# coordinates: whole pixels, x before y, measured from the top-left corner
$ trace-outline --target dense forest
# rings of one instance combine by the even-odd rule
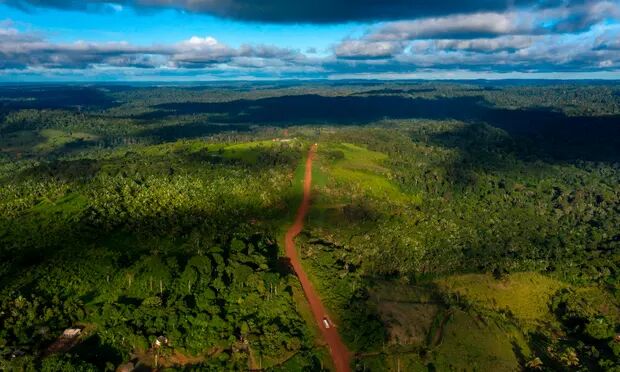
[[[164,370],[261,370],[314,371],[333,368],[296,278],[283,251],[282,237],[300,201],[304,159],[310,144],[319,143],[313,174],[313,202],[304,231],[297,240],[303,263],[353,356],[353,371],[534,370],[620,370],[620,84],[612,82],[348,82],[218,83],[207,85],[0,85],[0,370],[113,370],[125,366]],[[68,328],[81,329],[78,339],[62,346],[62,334]]]

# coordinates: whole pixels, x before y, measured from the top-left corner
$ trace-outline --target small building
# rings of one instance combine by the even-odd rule
[[[63,331],[62,337],[70,338],[74,338],[80,335],[82,330],[78,328],[68,328]]]

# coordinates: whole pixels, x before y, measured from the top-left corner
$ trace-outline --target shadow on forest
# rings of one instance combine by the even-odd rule
[[[48,155],[66,155],[76,153],[86,149],[91,149],[96,147],[107,148],[115,147],[124,143],[124,139],[132,139],[129,143],[156,144],[184,139],[193,139],[202,138],[224,133],[238,133],[249,132],[252,126],[248,124],[210,124],[203,121],[199,121],[187,124],[169,125],[143,130],[135,136],[107,136],[94,140],[77,140],[68,142],[57,148]]]
[[[620,161],[620,116],[568,116],[563,113],[544,109],[529,108],[513,110],[495,107],[481,96],[422,98],[408,98],[397,94],[430,92],[436,88],[423,87],[411,89],[377,89],[347,96],[328,97],[315,94],[293,95],[255,99],[243,99],[225,102],[194,102],[164,103],[151,106],[154,111],[127,118],[141,120],[145,127],[136,137],[148,143],[181,139],[198,138],[230,131],[244,132],[251,130],[252,125],[272,125],[281,126],[311,124],[367,124],[386,119],[419,119],[456,120],[468,123],[484,123],[506,130],[511,136],[528,139],[530,148],[536,148],[536,155],[555,160]],[[118,91],[129,87],[75,86],[9,86],[0,87],[0,112],[8,112],[21,109],[105,109],[121,104],[109,92]],[[111,147],[123,142],[121,138],[111,137],[93,141],[73,141],[56,150],[59,155],[95,146]],[[189,115],[206,114],[208,119],[196,117],[195,121],[184,124],[170,125],[168,119],[178,115]],[[435,138],[440,144],[445,138]],[[498,88],[482,87],[482,90]]]
[[[234,124],[248,123],[285,125],[307,123],[340,124],[365,124],[384,119],[420,119],[455,120],[471,123],[485,123],[502,129],[514,136],[529,138],[543,156],[565,160],[620,161],[620,116],[592,117],[570,117],[562,113],[543,109],[525,109],[513,110],[493,107],[481,97],[467,97],[424,99],[420,98],[412,99],[399,96],[355,96],[327,97],[316,95],[299,95],[266,98],[257,100],[241,100],[218,103],[167,103],[154,106],[156,111],[142,115],[141,119],[147,120],[160,119],[176,115],[203,114],[214,114],[213,120],[221,123]]]
[[[213,247],[229,247],[232,237],[245,236],[250,243],[256,237],[271,233],[270,228],[252,226],[252,221],[262,218],[278,219],[280,211],[272,208],[260,207],[240,199],[228,201],[233,207],[231,212],[211,211],[199,208],[179,209],[172,208],[137,218],[128,216],[115,220],[119,216],[103,217],[93,210],[87,209],[68,215],[32,212],[15,219],[12,224],[6,226],[0,237],[0,261],[7,264],[0,268],[0,283],[4,286],[11,286],[19,277],[18,273],[39,266],[43,267],[51,262],[72,262],[80,257],[97,256],[96,252],[102,248],[117,258],[115,264],[117,268],[128,267],[142,256],[151,254],[178,255],[181,261],[189,254],[198,254],[193,247],[182,244],[193,231],[202,231],[203,236],[213,236]],[[264,255],[269,258],[270,270],[284,275],[291,274],[287,259],[280,256],[278,247],[274,245],[262,249]],[[169,239],[175,241],[175,247],[171,248],[161,242]],[[226,248],[223,255],[226,259],[230,253],[230,249]],[[152,246],[153,241],[157,241],[157,247]],[[32,283],[38,279],[32,276]],[[27,287],[31,284],[22,283]],[[272,235],[271,240],[276,241]]]
[[[465,125],[457,129],[434,134],[425,139],[432,145],[458,150],[458,157],[445,165],[447,176],[455,185],[475,187],[480,170],[496,172],[509,172],[516,166],[515,159],[532,164],[541,160],[549,165],[554,163],[588,161],[616,163],[620,161],[620,122],[605,121],[600,118],[585,118],[595,122],[601,119],[601,124],[581,123],[574,121],[543,123],[527,132],[503,128],[505,132],[485,124],[477,124]],[[545,163],[540,163],[536,168]]]
[[[59,160],[52,162],[44,162],[11,176],[12,179],[30,179],[47,180],[52,179],[71,182],[80,180],[84,181],[94,177],[100,171],[102,162],[97,160],[89,159],[77,159],[75,160]]]
[[[177,238],[181,240],[195,229],[204,229],[213,232],[214,236],[248,232],[247,236],[258,231],[270,232],[270,228],[258,224],[255,228],[256,221],[280,220],[292,207],[258,205],[252,201],[238,196],[217,202],[228,205],[213,209],[209,204],[196,203],[192,208],[180,209],[169,206],[150,213],[128,213],[128,203],[107,208],[105,213],[82,203],[80,191],[68,190],[69,196],[52,201],[41,199],[39,204],[26,213],[7,221],[0,229],[0,262],[7,264],[0,267],[0,283],[6,284],[17,277],[16,273],[25,268],[42,264],[65,253],[93,249],[117,233],[133,235],[144,240],[155,238]],[[163,178],[172,176],[178,169],[176,164],[183,164],[189,169],[201,167],[243,167],[252,172],[261,172],[268,167],[292,160],[277,153],[273,156],[259,156],[254,163],[247,163],[243,159],[222,157],[207,151],[152,155],[145,164],[145,158],[138,153],[130,151],[121,156],[108,159],[78,159],[44,162],[13,175],[12,179],[30,179],[42,182],[57,180],[73,183],[88,182],[98,174],[122,175],[128,182],[118,184],[115,190],[120,195],[119,189],[125,185],[142,187],[144,180],[144,167],[149,166],[149,174],[155,174]],[[273,270],[284,275],[291,273],[286,260],[278,260],[278,249],[267,253],[275,259],[270,264]],[[117,247],[125,254],[135,258],[135,254],[144,254],[133,244],[122,244]],[[287,194],[283,202],[287,206],[296,206],[301,196]],[[104,195],[106,190],[96,190]],[[113,250],[114,244],[105,249]],[[171,156],[178,160],[171,162]]]
[[[160,127],[143,131],[143,136],[148,137],[154,137],[161,140],[174,140],[183,138],[187,139],[203,137],[229,131],[246,132],[250,130],[250,125],[246,124],[211,124],[200,122],[196,122],[194,123],[171,126]]]
[[[239,100],[227,102],[207,103],[186,102],[182,103],[167,103],[154,106],[156,111],[144,114],[139,118],[146,119],[155,119],[177,115],[185,115],[201,113],[218,115],[213,119],[223,123],[274,123],[278,124],[299,123],[351,124],[360,123],[368,123],[386,118],[439,118],[443,119],[454,118],[468,112],[464,109],[480,100],[478,97],[467,97],[435,100],[419,99],[411,99],[398,96],[352,96],[330,97],[311,94],[290,96],[272,97],[255,100]]]
[[[170,177],[174,175],[175,169],[180,164],[192,168],[197,168],[221,166],[239,166],[255,172],[261,172],[265,169],[294,160],[284,156],[282,152],[262,153],[257,158],[255,163],[246,161],[242,158],[222,156],[219,152],[209,150],[205,148],[200,151],[179,151],[172,153],[164,153],[157,155],[152,154],[145,158],[140,153],[133,151],[127,151],[116,156],[106,159],[79,158],[75,159],[53,159],[49,161],[42,161],[21,171],[0,179],[0,182],[31,179],[44,182],[52,180],[72,183],[77,182],[87,182],[98,174],[119,175],[137,180],[142,178],[143,167],[148,164],[148,174],[156,174],[163,177]]]
[[[20,85],[0,86],[0,112],[24,109],[102,109],[109,108],[118,104],[116,101],[103,90],[96,87],[82,86],[68,86],[64,85],[56,86],[37,85],[29,86]]]

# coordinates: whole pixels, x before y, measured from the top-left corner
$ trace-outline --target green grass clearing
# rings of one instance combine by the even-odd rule
[[[432,351],[433,365],[437,371],[514,371],[519,369],[519,363],[513,348],[518,347],[524,355],[528,355],[529,351],[521,335],[516,331],[502,329],[492,321],[488,321],[486,324],[466,313],[456,309],[450,316],[444,327],[440,345]]]
[[[381,163],[387,159],[387,154],[369,150],[363,147],[347,143],[327,143],[319,146],[319,152],[321,172],[326,175],[324,180],[320,177],[320,186],[324,189],[347,189],[350,195],[362,195],[371,197],[388,199],[392,202],[402,202],[411,200],[411,196],[405,194],[393,183],[389,179],[389,172]]]
[[[549,312],[549,304],[551,297],[560,289],[566,287],[566,285],[552,278],[533,272],[513,273],[503,280],[497,280],[490,275],[478,274],[468,274],[448,277],[437,281],[437,284],[441,290],[454,294],[458,294],[472,303],[477,307],[493,311],[509,311],[518,319],[527,323],[551,320],[553,315]]]

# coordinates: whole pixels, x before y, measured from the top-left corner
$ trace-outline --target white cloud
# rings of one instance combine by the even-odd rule
[[[343,58],[387,58],[392,56],[397,53],[401,52],[403,48],[402,44],[398,42],[386,41],[347,40],[344,40],[334,48],[335,56]]]
[[[22,31],[10,21],[0,21],[0,71],[56,71],[81,70],[90,75],[112,70],[148,74],[164,73],[175,74],[191,74],[207,71],[213,74],[241,75],[274,76],[305,76],[310,75],[384,73],[409,73],[425,69],[485,71],[534,71],[538,72],[563,71],[581,72],[602,70],[617,71],[620,67],[620,23],[608,19],[618,16],[619,2],[593,1],[541,9],[514,9],[504,12],[482,12],[386,23],[370,28],[367,33],[356,39],[346,38],[326,53],[307,48],[305,53],[296,49],[267,45],[246,44],[232,47],[209,35],[193,36],[175,43],[143,45],[119,41],[103,42],[79,41],[68,43],[52,42],[42,34]]]
[[[532,45],[533,43],[539,37],[517,35],[515,36],[507,36],[492,38],[460,39],[447,39],[433,40],[432,44],[435,48],[445,50],[465,50],[485,52],[492,52],[504,50],[517,50],[526,48]]]
[[[370,33],[366,38],[371,41],[386,40],[396,41],[421,39],[460,36],[495,35],[527,33],[532,31],[534,26],[530,20],[521,17],[515,11],[506,13],[480,13],[432,18],[410,21],[393,22],[381,27],[375,31]]]

